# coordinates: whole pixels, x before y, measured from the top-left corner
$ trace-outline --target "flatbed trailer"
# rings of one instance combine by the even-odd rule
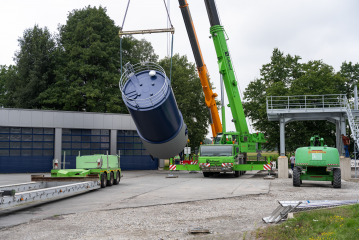
[[[0,210],[10,209],[9,208],[28,205],[57,199],[77,194],[96,189],[119,184],[121,178],[120,157],[111,155],[95,155],[91,156],[78,156],[76,159],[76,169],[59,169],[59,164],[58,160],[53,160],[53,168],[51,171],[51,177],[46,177],[43,175],[31,175],[31,182],[30,182],[0,186]]]
[[[60,198],[66,197],[71,195],[78,194],[88,191],[96,189],[101,188],[101,184],[98,178],[88,177],[90,178],[63,179],[59,179],[55,182],[53,178],[36,175],[36,177],[31,177],[31,182],[8,185],[0,186],[0,210],[8,209],[14,207],[21,206],[53,200]]]

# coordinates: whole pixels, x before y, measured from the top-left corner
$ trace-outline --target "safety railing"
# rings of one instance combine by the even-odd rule
[[[345,98],[345,94],[329,94],[325,95],[305,95],[283,96],[268,96],[266,100],[267,112],[275,110],[292,110],[290,109],[310,110],[332,108],[344,108],[345,106],[343,99]]]
[[[133,65],[128,65],[127,69],[125,64],[125,70],[122,75],[119,84],[120,89],[123,97],[126,102],[134,107],[139,108],[143,108],[152,107],[166,96],[168,92],[171,88],[170,83],[163,68],[159,65],[151,62],[143,62]],[[158,73],[163,74],[165,81],[162,87],[158,92],[153,94],[151,97],[144,99],[137,99],[137,96],[134,91],[132,95],[133,97],[128,97],[132,94],[126,93],[125,95],[125,88],[126,84],[130,79],[132,75],[130,74],[137,74],[141,72],[148,70],[153,70]]]

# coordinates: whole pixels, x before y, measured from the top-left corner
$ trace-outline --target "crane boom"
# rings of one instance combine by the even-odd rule
[[[190,42],[194,56],[199,76],[202,86],[205,97],[205,101],[206,105],[209,109],[211,118],[211,126],[213,137],[216,137],[218,133],[222,133],[222,125],[220,120],[218,111],[215,99],[218,95],[212,91],[209,81],[209,74],[206,66],[204,62],[202,54],[196,33],[188,5],[187,0],[179,0],[179,4],[185,24]]]
[[[218,61],[219,71],[222,76],[228,98],[229,104],[232,114],[236,130],[240,135],[244,135],[249,133],[247,124],[240,96],[237,85],[237,81],[235,75],[229,51],[226,41],[227,40],[224,28],[221,25],[216,7],[214,0],[205,0],[205,3],[211,27],[210,31],[214,43]]]

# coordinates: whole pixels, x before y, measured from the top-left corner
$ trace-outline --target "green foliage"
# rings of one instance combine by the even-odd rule
[[[340,207],[329,209],[316,210],[295,214],[293,219],[290,219],[282,224],[260,229],[257,230],[257,236],[263,239],[275,239],[279,240],[283,239],[309,239],[313,240],[326,239],[359,239],[359,204],[350,206]]]
[[[273,52],[270,63],[264,65],[260,71],[261,78],[256,79],[249,84],[244,93],[244,105],[245,113],[251,120],[255,129],[263,133],[268,141],[263,147],[269,150],[279,149],[279,122],[272,122],[268,121],[266,109],[266,96],[273,96],[317,95],[324,94],[336,94],[345,93],[345,85],[347,81],[341,74],[335,72],[332,67],[320,61],[310,61],[307,63],[299,63],[300,57],[298,56],[285,55],[276,48]],[[325,139],[325,143],[329,146],[335,146],[335,125],[326,121],[300,121],[296,122],[290,122],[285,125],[286,151],[292,152],[297,148],[303,146],[307,146],[310,138],[314,134],[318,134]]]
[[[345,87],[345,93],[346,93],[348,98],[350,98],[352,97],[353,89],[353,85],[358,83],[359,79],[359,63],[354,64],[351,62],[347,63],[346,61],[342,63],[342,64],[340,72],[341,76],[345,77],[347,80],[344,87]]]
[[[1,91],[0,104],[5,107],[10,107],[30,109],[48,109],[95,112],[127,113],[127,109],[123,103],[118,85],[120,78],[121,61],[120,56],[120,39],[118,35],[119,29],[108,16],[105,8],[88,7],[70,12],[66,24],[58,26],[59,35],[50,34],[47,28],[40,28],[36,25],[32,28],[24,31],[24,36],[18,39],[20,50],[15,55],[16,66],[1,66],[0,91]],[[154,52],[152,45],[144,39],[138,40],[131,37],[123,37],[122,42],[122,62],[137,63],[141,61],[157,61],[158,57]]]
[[[120,67],[120,40],[118,36],[119,29],[109,17],[106,13],[106,9],[101,7],[98,8],[89,6],[80,10],[74,10],[69,13],[67,21],[65,25],[59,26],[59,40],[63,53],[60,60],[61,64],[56,68],[56,82],[49,88],[40,95],[42,102],[44,108],[51,109],[94,112],[126,112],[127,110],[123,104],[118,86],[120,75],[118,71]],[[123,46],[130,45],[125,40]],[[126,58],[130,54],[125,54]]]
[[[39,94],[46,89],[53,83],[55,78],[53,69],[56,65],[56,42],[54,37],[45,26],[43,29],[36,25],[32,28],[24,30],[23,36],[18,39],[20,50],[15,53],[14,59],[16,66],[11,66],[7,68],[3,67],[2,69],[3,81],[2,85],[6,88],[5,96],[1,97],[1,103],[4,107],[23,108],[41,108]]]
[[[346,80],[342,77],[340,73],[335,73],[334,68],[324,63],[320,60],[321,61],[310,61],[307,63],[301,64],[302,73],[300,77],[296,79],[291,82],[290,91],[290,95],[311,95],[334,94],[345,93],[345,86]]]
[[[7,69],[6,65],[0,65],[0,105],[3,106],[6,98],[6,85],[5,85],[7,81],[6,79],[8,75],[8,67]]]
[[[132,62],[130,63],[134,64],[142,62],[157,62],[158,60],[158,55],[156,55],[152,46],[150,42],[149,42],[144,39],[138,40],[134,38],[131,36],[124,38],[125,46],[125,48],[127,43],[131,46],[123,49],[124,55],[123,63]]]
[[[174,54],[172,61],[172,80],[171,85],[179,108],[187,125],[188,129],[190,142],[189,145],[193,151],[204,140],[205,136],[208,132],[207,128],[209,123],[209,114],[208,109],[205,104],[205,100],[200,80],[194,64],[188,62],[187,56],[181,56],[178,54]],[[158,62],[164,69],[169,78],[170,72],[170,58],[166,57]]]

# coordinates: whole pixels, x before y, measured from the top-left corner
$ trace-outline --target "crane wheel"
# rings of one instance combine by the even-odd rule
[[[241,176],[240,171],[235,171],[234,174],[235,179],[236,178],[240,176],[240,174]]]
[[[114,185],[118,185],[120,181],[120,173],[118,170],[116,173],[116,177],[114,179],[113,185],[114,183]]]
[[[107,175],[104,171],[101,175],[101,188],[105,188],[107,184]]]
[[[302,170],[298,167],[295,167],[293,170],[293,186],[298,187],[300,187],[301,183],[300,177],[301,171]]]
[[[210,175],[210,173],[208,172],[203,172],[203,176],[205,177],[209,177]]]
[[[341,169],[339,168],[334,168],[333,171],[333,187],[336,188],[341,188]]]
[[[107,180],[107,186],[112,186],[114,182],[114,174],[112,170],[110,173],[110,179]]]

